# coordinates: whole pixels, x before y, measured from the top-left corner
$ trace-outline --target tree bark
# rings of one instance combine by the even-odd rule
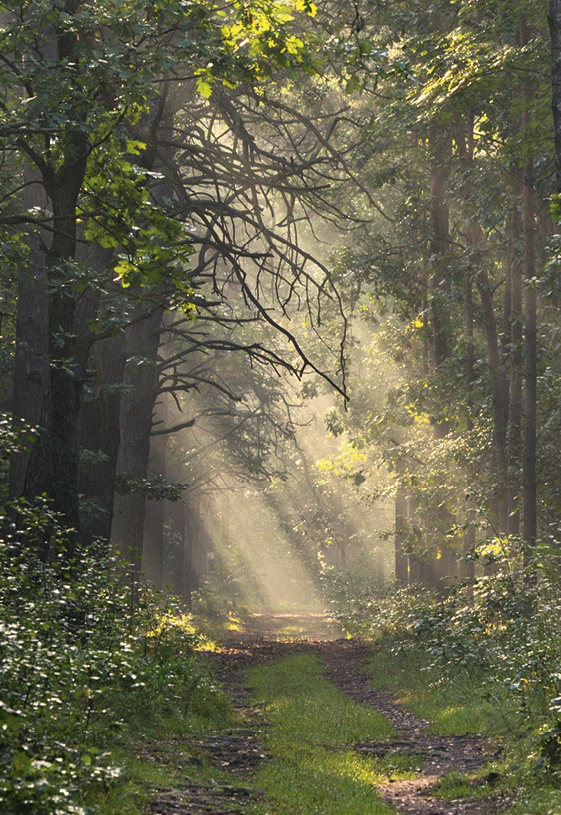
[[[431,305],[430,311],[433,342],[434,365],[437,373],[449,357],[449,334],[450,328],[449,311],[446,304],[446,296],[450,289],[450,283],[448,279],[446,257],[449,252],[449,210],[447,204],[446,195],[452,139],[439,122],[433,122],[429,128],[428,141],[431,181],[430,221],[431,225],[429,293]],[[457,555],[447,540],[443,538],[440,544],[440,557],[434,561],[437,589],[444,589],[457,572]],[[444,439],[451,429],[450,421],[446,418],[437,420],[434,426],[434,439]],[[445,507],[434,509],[440,517],[441,523],[446,527],[449,514]],[[427,580],[431,571],[425,569]]]
[[[144,542],[142,556],[142,572],[151,583],[159,589],[163,589],[164,561],[164,544],[165,500],[153,500],[147,502],[144,530]],[[151,437],[150,452],[148,468],[148,477],[161,476],[170,480],[166,460],[168,436],[164,434]],[[155,418],[160,428],[160,423],[165,426],[167,419],[167,408],[166,395],[162,395],[155,411]]]
[[[524,238],[525,294],[525,370],[524,423],[523,475],[524,517],[523,530],[525,565],[529,568],[537,537],[537,496],[536,471],[537,441],[536,436],[537,414],[537,300],[534,275],[533,232],[533,174],[532,165],[528,164],[524,169],[523,179],[524,187]]]
[[[492,469],[495,482],[492,489],[492,509],[493,521],[499,534],[506,532],[507,520],[506,486],[507,478],[507,460],[506,456],[508,417],[508,382],[502,361],[493,302],[492,287],[486,270],[482,268],[478,273],[477,282],[480,298],[486,337],[493,413]]]
[[[46,307],[48,316],[48,359],[50,367],[49,390],[44,400],[40,434],[31,452],[22,493],[29,501],[45,493],[51,500],[51,505],[66,527],[74,531],[68,533],[67,544],[71,556],[79,525],[78,471],[78,418],[82,381],[77,373],[81,365],[80,348],[74,333],[75,326],[76,294],[68,274],[68,267],[76,259],[77,243],[77,203],[85,176],[90,147],[85,130],[78,125],[68,124],[58,135],[58,160],[53,163],[47,150],[41,156],[25,148],[26,160],[31,160],[32,172],[40,174],[40,183],[49,201],[53,217],[51,242],[45,253],[45,270],[48,286]],[[73,59],[77,42],[76,35],[46,29],[38,46],[43,56],[61,64]],[[83,111],[75,110],[72,118],[80,123],[83,118]],[[48,556],[49,542],[44,541],[43,555]]]
[[[76,209],[78,196],[85,174],[87,150],[81,134],[70,136],[69,159],[53,179],[47,168],[43,175],[43,183],[52,205],[55,226],[51,244],[46,253],[46,274],[50,291],[48,295],[48,356],[50,367],[50,385],[44,408],[41,433],[32,451],[27,470],[23,493],[28,500],[33,500],[39,495],[46,494],[51,500],[53,510],[58,513],[66,527],[72,530],[67,538],[71,556],[79,527],[78,475],[79,471],[78,442],[78,415],[83,381],[78,374],[85,366],[80,358],[82,349],[76,341],[75,328],[76,296],[66,279],[68,263],[74,261],[76,254]]]
[[[561,195],[561,0],[549,0],[549,25],[551,41],[551,63],[552,85],[552,107],[554,127],[555,161],[556,165],[556,182],[557,192]],[[521,32],[523,37],[528,32]]]
[[[33,427],[38,427],[45,416],[49,386],[48,341],[48,292],[45,256],[41,243],[41,235],[31,233],[27,240],[29,251],[28,265],[20,271],[18,283],[15,366],[12,390],[11,410],[14,417]],[[23,493],[31,453],[27,448],[13,452],[10,461],[9,494],[12,499],[19,498]],[[46,208],[47,199],[39,175],[28,167],[24,171],[25,188],[24,201],[26,209],[34,207]]]
[[[508,534],[517,536],[520,532],[520,471],[522,459],[523,390],[524,345],[523,328],[523,269],[518,248],[515,244],[516,236],[522,234],[522,226],[518,212],[514,211],[509,222],[509,260],[511,283],[510,353],[510,415],[508,445],[508,474],[509,485],[508,508]],[[520,190],[519,182],[516,189]]]
[[[466,336],[466,365],[467,387],[467,413],[466,424],[468,432],[473,431],[473,422],[471,413],[473,409],[473,399],[472,392],[475,379],[474,322],[472,278],[471,270],[467,270],[465,281],[465,314]],[[460,576],[465,579],[473,579],[475,575],[474,560],[472,556],[475,548],[476,540],[476,530],[473,522],[474,508],[474,500],[469,494],[466,498],[466,521],[468,525],[464,535],[463,550],[463,557],[460,563]]]
[[[523,233],[523,254],[525,285],[525,372],[524,418],[523,479],[524,513],[523,518],[524,560],[528,582],[534,582],[534,571],[532,567],[532,558],[537,538],[536,435],[537,403],[537,296],[534,278],[535,277],[533,167],[532,153],[528,135],[532,97],[532,91],[529,85],[525,84],[522,89],[522,118],[524,167],[522,173],[523,206],[522,211]],[[520,36],[521,46],[529,42],[529,32],[526,20],[521,20]]]
[[[80,448],[102,454],[103,459],[82,466],[79,478],[79,492],[94,503],[92,515],[83,518],[81,538],[84,545],[89,546],[96,537],[110,541],[115,494],[115,480],[120,442],[120,414],[121,392],[125,369],[126,356],[125,333],[123,331],[96,344],[93,351],[97,381],[95,397],[83,401],[80,413]]]
[[[141,303],[133,316],[138,319],[126,329],[126,353],[127,363],[124,380],[125,390],[121,403],[120,428],[120,448],[118,460],[118,472],[136,479],[146,479],[148,467],[154,407],[158,391],[158,379],[157,358],[162,322],[163,308],[158,308],[152,313],[145,313],[146,305]],[[145,514],[145,496],[140,492],[133,492],[127,495],[116,495],[111,539],[111,544],[130,565],[130,578],[133,585],[140,581]]]
[[[431,302],[430,312],[433,338],[433,348],[435,364],[437,369],[448,359],[449,353],[448,341],[449,327],[449,319],[443,296],[448,292],[450,288],[446,273],[445,257],[449,249],[449,213],[446,201],[446,189],[451,141],[447,135],[442,135],[441,128],[438,123],[433,123],[429,129],[428,143],[431,179],[430,219],[431,223],[430,270],[429,286]],[[443,427],[443,433],[447,433],[447,428]]]
[[[408,557],[404,550],[403,545],[405,538],[404,527],[407,521],[407,511],[408,509],[407,496],[402,487],[398,487],[395,500],[395,578],[398,583],[402,585],[408,585],[409,580]]]
[[[186,506],[183,500],[174,502],[166,501],[166,522],[170,548],[171,564],[170,576],[171,580],[171,588],[174,594],[189,604],[190,600],[189,582],[190,568],[190,558],[189,547],[186,543]]]

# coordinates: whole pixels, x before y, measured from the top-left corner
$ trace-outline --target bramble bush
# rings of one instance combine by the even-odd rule
[[[85,815],[84,795],[95,785],[107,786],[120,774],[108,751],[116,737],[142,712],[152,711],[155,716],[173,711],[180,715],[215,691],[197,667],[195,656],[198,640],[189,620],[174,608],[159,606],[158,597],[147,590],[133,593],[124,579],[125,569],[100,545],[68,558],[65,533],[45,502],[32,507],[23,502],[8,508],[0,523],[0,667],[0,810],[7,815]],[[57,553],[49,563],[41,561],[36,540],[47,531],[51,535],[50,550]]]

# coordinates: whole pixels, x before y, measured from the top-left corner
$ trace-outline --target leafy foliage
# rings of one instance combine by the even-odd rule
[[[47,505],[32,508],[22,503],[17,506],[18,527],[12,522],[13,506],[1,520],[4,532],[0,545],[0,669],[0,753],[2,760],[0,795],[3,811],[17,815],[32,812],[42,815],[83,813],[84,792],[93,785],[109,785],[121,772],[113,763],[108,748],[141,711],[151,711],[155,717],[171,709],[186,715],[191,705],[213,692],[196,667],[194,655],[198,639],[189,620],[171,607],[162,611],[150,590],[144,590],[138,604],[132,602],[131,586],[122,583],[120,564],[108,557],[103,546],[75,556],[74,564],[64,558],[65,534]],[[40,560],[32,543],[38,532],[48,526],[57,540],[55,560],[47,565]]]
[[[175,501],[179,500],[187,485],[183,484],[167,482],[162,476],[157,476],[151,479],[137,479],[125,473],[117,474],[115,489],[117,493],[121,495],[128,495],[132,493],[139,493],[145,496],[149,500],[164,500]]]

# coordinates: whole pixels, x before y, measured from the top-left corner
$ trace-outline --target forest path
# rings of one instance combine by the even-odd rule
[[[414,780],[390,780],[388,784],[377,788],[380,795],[399,812],[406,812],[410,815],[488,815],[504,811],[512,801],[511,797],[492,794],[485,798],[442,800],[433,797],[431,791],[445,773],[452,772],[473,776],[493,757],[484,741],[477,735],[430,737],[427,732],[430,723],[406,711],[387,691],[373,688],[364,669],[364,661],[372,655],[372,648],[361,642],[336,636],[338,626],[332,621],[319,615],[284,615],[256,615],[245,634],[231,636],[221,652],[221,675],[229,692],[240,706],[247,702],[247,691],[243,687],[243,672],[253,665],[299,652],[313,652],[320,658],[328,678],[354,701],[372,707],[383,714],[397,730],[396,738],[389,741],[357,744],[354,749],[362,754],[375,756],[404,755],[420,757],[419,773]],[[271,639],[277,634],[280,621],[288,631],[302,631],[302,640],[289,642]],[[490,773],[481,781],[481,787],[493,783],[494,775]]]
[[[240,642],[248,644],[253,642],[280,641],[288,642],[295,641],[331,641],[343,638],[344,634],[343,630],[337,622],[322,612],[313,612],[308,611],[299,613],[291,612],[280,612],[263,614],[255,613],[244,624],[243,633],[231,632],[226,641],[226,645],[230,642]]]
[[[407,781],[389,778],[387,784],[375,787],[380,796],[399,813],[414,815],[489,815],[505,812],[513,801],[512,797],[493,793],[494,773],[485,774],[484,764],[493,757],[488,745],[477,735],[434,737],[427,734],[429,723],[406,711],[390,693],[372,687],[364,670],[364,661],[373,655],[372,649],[362,642],[335,637],[337,630],[333,623],[316,615],[257,615],[246,632],[232,632],[216,656],[220,681],[238,710],[243,714],[247,727],[199,741],[196,746],[206,754],[211,765],[232,775],[232,784],[207,787],[187,786],[179,801],[155,801],[151,811],[160,815],[225,815],[243,812],[247,805],[258,801],[261,793],[251,787],[251,773],[266,757],[261,741],[263,730],[258,721],[263,712],[251,704],[250,690],[244,686],[245,671],[254,666],[300,653],[313,653],[320,659],[328,679],[354,701],[376,709],[390,721],[396,731],[395,739],[353,745],[355,751],[366,756],[410,756],[416,769],[416,778]],[[444,800],[435,797],[435,788],[443,774],[452,772],[469,777],[480,776],[473,783],[474,796]],[[291,632],[324,633],[324,639],[279,639],[287,628]],[[238,787],[242,781],[249,786]]]

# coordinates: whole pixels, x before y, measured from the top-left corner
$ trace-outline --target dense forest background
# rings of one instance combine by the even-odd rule
[[[510,613],[529,622],[549,613],[558,586],[561,531],[561,411],[559,240],[561,161],[561,8],[540,3],[357,0],[353,3],[257,0],[219,5],[205,0],[20,2],[0,6],[0,260],[2,489],[5,575],[24,574],[29,602],[43,579],[69,580],[94,570],[127,586],[134,609],[145,581],[203,614],[332,603],[351,631],[369,631],[380,614],[400,616],[405,596],[472,612],[492,596],[515,598]],[[547,667],[533,673],[546,696],[559,692],[552,633]],[[5,588],[5,605],[21,620],[16,590]],[[67,618],[74,633],[88,616],[81,606]]]
[[[226,563],[218,541],[231,541],[236,512],[247,514],[241,495],[253,491],[271,517],[261,525],[284,530],[311,571],[347,563],[346,549],[369,556],[382,584],[391,573],[381,538],[395,536],[395,578],[441,591],[455,577],[473,577],[476,564],[488,572],[521,555],[529,577],[537,541],[552,543],[559,527],[556,204],[550,41],[545,8],[537,4],[519,11],[484,4],[315,6],[303,3],[293,11],[276,4],[218,10],[200,3],[188,15],[180,4],[152,10],[120,5],[41,11],[25,4],[4,14],[3,237],[3,385],[8,447],[13,447],[5,493],[11,499],[46,497],[71,534],[70,549],[102,537],[130,563],[133,581],[145,573],[157,587],[168,585],[188,602],[210,571],[236,581],[234,553]],[[48,535],[38,544],[46,561],[53,555]],[[321,441],[323,425],[341,446]],[[395,501],[395,520],[386,522],[389,500]]]

